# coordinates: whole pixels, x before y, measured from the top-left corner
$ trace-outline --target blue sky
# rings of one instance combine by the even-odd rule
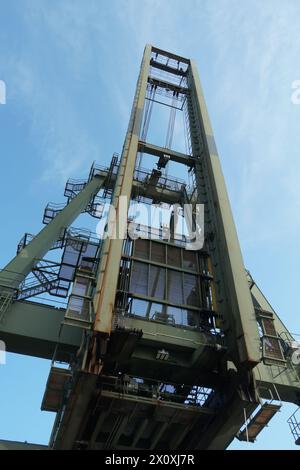
[[[93,160],[106,164],[114,152],[121,151],[143,49],[146,43],[195,59],[198,66],[231,201],[246,266],[291,331],[300,334],[300,315],[298,309],[299,273],[300,189],[298,180],[300,172],[300,106],[291,103],[292,82],[300,78],[300,3],[296,0],[235,1],[167,0],[71,0],[0,0],[0,79],[5,81],[7,89],[6,104],[0,106],[1,185],[0,192],[2,227],[1,235],[0,266],[4,266],[14,254],[17,243],[25,231],[36,233],[40,229],[43,210],[48,201],[62,202],[64,183],[68,177],[82,178],[86,176]],[[7,365],[0,367],[0,438],[46,443],[50,432],[53,416],[39,410],[49,366],[47,361],[9,355]],[[295,408],[287,405],[253,446],[234,443],[231,448],[295,449],[286,420]]]

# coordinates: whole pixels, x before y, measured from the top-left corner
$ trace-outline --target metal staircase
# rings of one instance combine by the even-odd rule
[[[48,203],[45,209],[43,217],[43,223],[45,224],[49,224],[58,214],[60,212],[64,209],[65,205],[64,203],[59,204],[53,203],[49,202],[51,203]]]
[[[88,180],[77,180],[69,179],[66,184],[64,195],[68,198],[68,203],[82,191],[87,184]],[[101,218],[103,214],[104,206],[105,202],[104,199],[97,196],[94,196],[88,205],[85,211],[95,218]]]
[[[23,288],[19,292],[17,300],[25,300],[28,298],[47,292],[49,292],[51,288],[53,288],[56,281],[48,281],[44,283],[36,282],[31,282],[25,283]]]
[[[86,258],[90,258],[94,259],[99,247],[99,239],[92,234],[90,230],[70,227],[69,229],[64,230],[63,235],[52,245],[51,250],[58,248],[64,249],[60,262],[42,259],[37,261],[32,271],[32,276],[21,283],[17,298],[19,300],[24,300],[43,293],[48,293],[55,296],[66,298],[69,292],[70,285],[74,278],[75,272],[78,266],[83,263]],[[35,237],[31,234],[25,234],[22,238],[18,245],[18,253]],[[93,209],[95,212],[99,210],[96,203]]]
[[[70,285],[70,282],[67,282],[59,278],[59,273],[60,265],[61,264],[46,260],[40,260],[32,271],[32,273],[35,279],[33,281],[33,276],[24,282],[18,294],[18,300],[24,300],[33,296],[48,292],[49,294],[64,298],[67,297]]]
[[[83,212],[90,214],[92,217],[96,218],[101,219],[103,214],[105,202],[101,197],[94,196],[88,204],[86,208]],[[46,207],[44,212],[43,221],[44,224],[48,224],[63,210],[66,205],[64,204],[59,204],[49,203]],[[69,204],[71,200],[79,194],[80,190],[74,189],[75,190],[69,189],[68,190],[67,194],[69,194],[67,204]],[[76,184],[74,187],[76,188]]]
[[[86,179],[82,180],[77,180],[69,178],[67,182],[65,187],[64,196],[71,199],[75,197],[79,192],[83,190],[87,183],[87,181]]]
[[[21,240],[20,241],[17,246],[17,254],[19,254],[22,250],[24,248],[34,239],[35,235],[29,233],[25,233]],[[59,248],[63,248],[65,240],[66,231],[65,231],[62,237],[61,237],[54,243],[50,249],[51,250],[57,249]]]

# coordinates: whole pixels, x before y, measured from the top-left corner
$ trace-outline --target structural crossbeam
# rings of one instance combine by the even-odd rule
[[[159,79],[157,79],[153,77],[149,77],[148,82],[156,87],[167,89],[177,94],[185,94],[188,92],[188,88],[179,86],[169,82]]]
[[[61,355],[57,358],[69,362],[71,355],[75,354],[80,344],[81,338],[80,329],[65,325],[59,338],[60,327],[65,315],[65,308],[56,308],[45,304],[28,301],[17,301],[11,305],[5,316],[4,320],[0,325],[0,338],[5,342],[7,352],[10,352],[38,357],[51,360],[59,340]]]
[[[149,154],[155,156],[160,157],[167,154],[170,158],[170,160],[179,163],[192,167],[194,164],[194,158],[190,155],[185,154],[169,149],[155,145],[145,142],[139,141],[138,150],[143,153]]]
[[[182,68],[177,68],[171,67],[166,64],[156,61],[152,58],[150,62],[150,64],[151,66],[169,73],[180,76],[186,76],[186,71],[182,70]]]
[[[152,46],[152,52],[169,58],[172,59],[176,60],[176,61],[184,63],[188,65],[190,64],[190,60],[186,58],[184,58],[180,56],[170,52],[162,50],[162,49]]]

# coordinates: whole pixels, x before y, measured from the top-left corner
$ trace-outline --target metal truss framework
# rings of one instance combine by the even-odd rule
[[[299,366],[293,364],[294,340],[245,269],[218,155],[197,71],[194,62],[147,44],[144,52],[130,119],[120,161],[115,154],[108,169],[93,165],[87,181],[67,181],[65,192],[68,204],[61,206],[47,205],[44,216],[45,228],[36,236],[25,234],[18,246],[17,254],[0,273],[0,339],[4,340],[9,351],[51,359],[52,364],[41,408],[58,413],[48,447],[56,449],[225,449],[235,437],[252,442],[280,408],[282,400],[299,404],[300,398]],[[105,202],[111,202],[117,215],[115,229],[124,235],[127,229],[127,220],[122,224],[122,198],[154,204],[205,204],[205,245],[197,251],[183,250],[186,239],[164,235],[164,227],[156,229],[135,224],[136,234],[155,232],[155,240],[133,240],[129,237],[96,239],[87,231],[75,229],[70,226],[83,211],[99,219],[103,218]],[[171,108],[166,147],[145,141],[153,104]],[[183,153],[170,148],[176,111],[184,113],[187,129],[187,152]],[[183,181],[169,177],[166,170],[170,162],[185,166],[194,179],[191,189]],[[156,167],[151,171],[140,168],[144,154],[156,158]],[[299,443],[299,424],[293,415],[291,426],[296,443]],[[43,257],[52,250],[62,250],[61,259],[49,260]],[[67,298],[67,303],[59,308],[52,306],[52,296]],[[38,301],[40,295],[45,295],[43,302]]]

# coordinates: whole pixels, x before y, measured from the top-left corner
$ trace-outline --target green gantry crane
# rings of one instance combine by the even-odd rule
[[[8,351],[50,359],[52,363],[41,409],[57,413],[49,445],[49,449],[225,449],[234,438],[253,442],[284,402],[300,404],[300,346],[286,328],[245,269],[213,134],[194,61],[147,45],[144,52],[129,123],[120,159],[114,155],[108,168],[93,164],[87,180],[69,180],[65,187],[66,204],[46,206],[43,222],[45,226],[38,235],[25,234],[18,246],[17,254],[0,273],[0,336]],[[152,114],[152,108],[170,109],[166,142],[163,147],[147,140],[150,121],[154,125],[154,132],[162,132]],[[169,210],[169,224],[138,221],[137,208],[142,203],[150,212],[159,207]],[[83,211],[103,222],[104,236],[100,237],[87,230],[71,227]],[[176,115],[181,115],[186,138],[186,152],[179,152],[171,148]],[[184,218],[188,231],[176,232],[180,210],[188,205],[191,215]],[[295,413],[289,421],[296,444],[300,443],[299,419]],[[21,448],[27,444],[2,442],[2,448]],[[185,179],[169,176],[169,168],[176,168]],[[57,308],[55,296],[63,299]]]

